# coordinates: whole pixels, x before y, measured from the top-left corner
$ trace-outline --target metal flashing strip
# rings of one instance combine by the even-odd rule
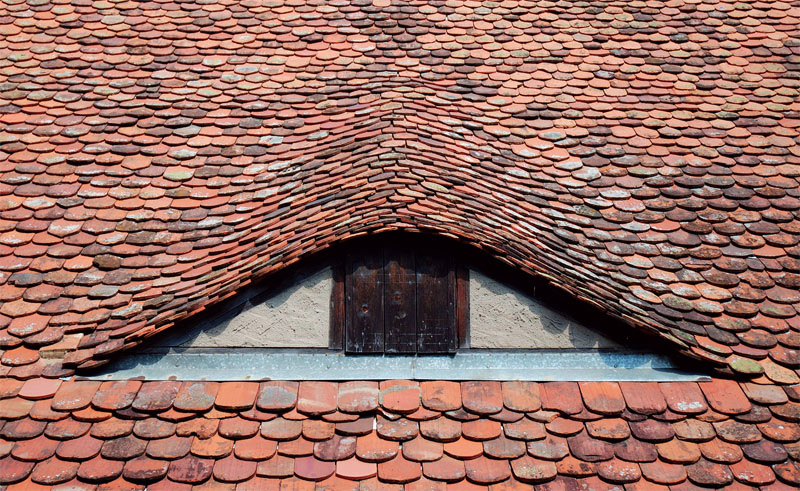
[[[695,381],[709,378],[707,374],[680,367],[671,359],[662,355],[613,351],[565,351],[501,352],[478,351],[461,352],[452,356],[352,356],[326,351],[209,350],[197,352],[187,350],[182,352],[144,353],[124,356],[118,361],[103,367],[89,378],[103,380],[137,378],[148,380],[162,380],[172,378],[180,380],[371,380],[404,379],[429,380],[472,380],[587,381]]]

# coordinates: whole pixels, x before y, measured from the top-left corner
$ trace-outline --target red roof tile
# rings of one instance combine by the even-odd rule
[[[637,413],[648,415],[660,413],[667,409],[667,405],[664,397],[659,388],[658,384],[653,382],[620,382],[619,385],[628,408]]]
[[[252,382],[233,382],[226,384],[222,384],[216,397],[215,404],[216,407],[223,410],[242,410],[252,408],[259,388],[259,384]]]
[[[403,443],[402,448],[402,452],[404,457],[409,460],[420,462],[437,461],[443,456],[443,444],[439,442],[428,440],[423,436],[419,436],[414,439]]]
[[[579,385],[586,407],[591,411],[602,414],[619,414],[625,409],[626,405],[621,392],[617,383],[607,382],[599,382],[593,383],[581,382]]]
[[[138,392],[132,405],[133,409],[140,411],[162,411],[170,408],[181,386],[180,382],[170,381],[160,381],[156,382],[150,382],[144,383]]]
[[[3,471],[0,475],[0,484],[10,484],[22,481],[29,475],[34,467],[34,463],[17,460],[9,456],[0,459],[0,467]]]
[[[465,460],[475,458],[483,454],[483,444],[480,442],[467,439],[462,437],[457,440],[445,443],[443,446],[444,453],[453,457]]]
[[[528,412],[538,411],[541,407],[539,385],[531,382],[502,382],[502,389],[504,406],[513,411]]]
[[[23,398],[36,400],[41,399],[46,399],[52,397],[57,391],[60,386],[61,382],[60,380],[38,378],[34,378],[26,381],[20,389],[18,395]]]
[[[169,466],[169,461],[153,459],[146,457],[140,457],[125,462],[123,469],[123,477],[128,481],[133,483],[146,482],[156,482],[164,478],[167,473]]]
[[[297,405],[297,410],[303,413],[310,414],[322,414],[334,412],[338,406],[337,396],[338,392],[335,384],[327,382],[301,382],[299,386]]]
[[[427,438],[435,441],[446,442],[458,440],[462,433],[462,426],[460,422],[445,418],[440,417],[432,420],[423,421],[419,423],[420,433]]]
[[[88,406],[100,385],[100,382],[88,381],[69,381],[61,385],[55,394],[51,405],[54,410],[61,411],[67,411],[81,409]]]
[[[83,461],[78,469],[77,475],[79,479],[85,482],[105,482],[114,480],[121,475],[123,468],[123,462],[119,461],[108,460],[100,456],[97,456],[91,459]]]
[[[184,382],[179,389],[177,393],[173,404],[176,409],[184,411],[205,411],[209,409],[213,406],[219,388],[219,384],[212,382]]]
[[[378,464],[378,477],[382,482],[402,484],[415,481],[421,477],[421,465],[417,462],[407,460],[402,455],[398,454],[393,459]]]
[[[540,386],[540,392],[542,396],[542,408],[546,410],[552,410],[561,411],[570,414],[580,413],[583,409],[582,398],[577,382],[548,382]]]
[[[566,439],[552,435],[548,435],[543,439],[527,442],[528,452],[531,456],[545,460],[558,461],[570,455],[570,451]],[[581,457],[580,460],[587,461]]]
[[[181,483],[194,484],[203,482],[210,477],[214,466],[214,460],[199,458],[193,455],[189,455],[181,459],[170,462],[168,473],[168,478],[173,481]]]
[[[223,482],[240,482],[245,481],[253,477],[256,473],[257,463],[252,461],[245,460],[241,460],[232,455],[218,460],[214,463],[213,474],[214,478]]]
[[[446,411],[459,409],[462,405],[461,396],[461,388],[459,382],[447,381],[428,381],[420,383],[422,403],[426,408],[436,411]]]
[[[659,383],[660,389],[666,400],[670,410],[682,414],[695,414],[705,412],[708,408],[707,404],[704,397],[697,384],[693,383]]]
[[[377,466],[375,463],[365,462],[353,456],[352,458],[344,460],[340,460],[336,462],[336,474],[341,477],[346,479],[350,479],[355,481],[359,481],[371,478],[377,476]]]
[[[369,411],[375,409],[378,405],[378,384],[375,382],[363,381],[356,381],[352,382],[345,382],[341,384],[338,393],[338,408],[342,411],[350,413],[357,413]]]
[[[270,381],[261,383],[256,401],[256,405],[260,410],[269,411],[283,410],[292,408],[296,405],[298,386],[296,382]]]
[[[465,461],[465,467],[467,478],[471,481],[478,484],[491,484],[504,481],[510,477],[511,473],[511,469],[508,460],[504,459],[494,459],[481,456],[477,458]]]
[[[718,379],[711,382],[701,383],[699,385],[705,395],[708,402],[712,409],[725,414],[738,414],[746,412],[751,409],[751,404],[740,387],[735,381],[729,380]]]
[[[300,478],[312,481],[320,481],[332,475],[335,471],[335,462],[323,461],[317,459],[313,456],[309,456],[295,459],[294,472]]]
[[[472,440],[476,440],[480,441],[489,440],[499,437],[502,433],[502,425],[498,422],[486,419],[479,419],[477,420],[464,422],[461,426],[463,436]]]
[[[410,440],[414,438],[418,435],[419,431],[418,423],[409,419],[401,418],[395,420],[391,420],[379,415],[376,422],[376,429],[378,434],[383,438],[388,440],[403,441]]]
[[[101,455],[106,458],[117,460],[127,460],[143,455],[150,445],[151,442],[146,439],[142,439],[133,435],[129,435],[124,437],[107,440],[102,444]],[[156,453],[163,453],[158,451],[158,447],[162,446],[162,440],[152,440],[153,448],[156,449]],[[170,460],[174,460],[187,454],[184,451],[183,455],[179,455]]]
[[[502,394],[501,384],[497,382],[469,382],[461,382],[462,402],[464,409],[472,413],[482,415],[488,415],[498,413],[503,409]]]
[[[286,477],[294,475],[294,459],[278,455],[276,455],[266,460],[260,461],[257,467],[257,475],[269,477]]]
[[[420,388],[417,382],[398,380],[381,381],[380,388],[379,398],[381,406],[389,412],[405,414],[415,412],[420,406]]]
[[[43,434],[37,437],[27,440],[18,441],[12,449],[11,454],[16,459],[24,461],[34,461],[34,462],[46,460],[54,455],[59,442],[55,440],[51,440]]]
[[[551,481],[556,476],[558,471],[556,465],[552,462],[544,460],[540,460],[529,456],[523,456],[511,461],[512,472],[515,478],[523,482],[530,483],[538,483]]]
[[[69,481],[76,477],[80,462],[74,462],[64,461],[53,456],[52,458],[38,462],[33,470],[31,474],[31,480],[37,484],[46,485],[54,485]]]
[[[424,476],[429,479],[437,481],[452,482],[460,482],[466,475],[465,465],[463,460],[462,460],[445,455],[436,460],[424,462],[422,466]]]
[[[99,388],[92,399],[92,403],[96,408],[104,410],[114,410],[128,408],[134,401],[134,399],[142,385],[140,381],[131,380],[127,381],[122,381],[104,382]]]

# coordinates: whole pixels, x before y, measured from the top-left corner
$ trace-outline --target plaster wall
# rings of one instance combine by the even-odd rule
[[[330,301],[333,284],[333,276],[330,267],[304,277],[297,282],[283,290],[252,298],[238,310],[208,321],[208,326],[199,328],[197,335],[178,344],[182,347],[205,348],[236,347],[271,347],[326,348],[329,343],[330,315]]]
[[[537,299],[497,281],[477,271],[471,270],[469,286],[470,300],[470,347],[475,348],[513,349],[518,348],[530,349],[539,348],[619,348],[619,345],[595,330],[581,324],[567,314],[553,309]]]

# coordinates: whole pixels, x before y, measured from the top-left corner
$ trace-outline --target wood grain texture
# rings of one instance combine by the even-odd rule
[[[346,273],[344,260],[340,260],[331,265],[333,276],[333,288],[331,294],[331,306],[330,311],[331,323],[329,347],[332,349],[342,349],[344,346],[344,334],[346,322],[346,302],[345,279]]]
[[[470,309],[469,300],[470,296],[469,283],[469,268],[462,264],[455,266],[456,282],[456,293],[455,316],[457,338],[457,344],[459,348],[469,348],[469,325]]]
[[[354,353],[374,353],[383,352],[384,348],[383,262],[383,254],[381,249],[363,249],[356,253],[348,255],[347,267],[348,275],[345,282],[346,294],[346,351]]]
[[[417,290],[414,253],[405,247],[388,246],[384,251],[384,294],[385,322],[384,326],[385,346],[385,353],[414,353],[416,349],[417,325],[416,311],[417,299]]]
[[[417,316],[418,320],[417,347],[417,353],[436,353],[449,352],[456,349],[456,340],[454,306],[455,300],[455,276],[449,259],[428,254],[419,253],[416,258],[417,268],[417,288],[419,293],[417,299]]]
[[[466,275],[468,271],[463,267],[461,286],[462,290],[458,290],[459,278],[455,270],[456,258],[448,256],[447,252],[424,240],[399,239],[390,241],[372,241],[356,249],[348,250],[344,270],[344,298],[345,350],[349,353],[453,353],[459,346],[459,340],[467,340],[466,326],[469,310],[456,310],[460,297],[465,305],[468,299]],[[457,326],[463,326],[460,335]]]

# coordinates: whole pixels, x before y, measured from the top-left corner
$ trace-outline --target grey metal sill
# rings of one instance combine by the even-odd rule
[[[403,379],[430,380],[472,380],[589,381],[694,381],[707,379],[708,375],[677,364],[673,359],[659,354],[611,350],[556,350],[524,351],[466,350],[451,356],[362,355],[352,356],[326,350],[210,349],[187,349],[179,352],[173,350],[123,355],[118,361],[101,368],[88,378],[104,380],[140,377],[150,381],[167,379],[228,381],[233,380],[372,380]]]

